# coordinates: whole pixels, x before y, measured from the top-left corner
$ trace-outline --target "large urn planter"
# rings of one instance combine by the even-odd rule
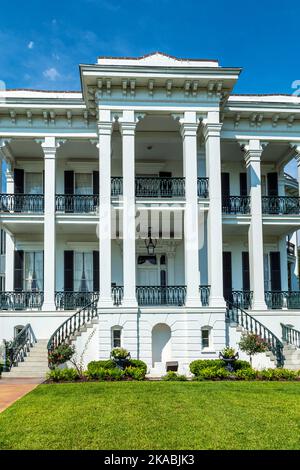
[[[225,354],[225,356],[221,351],[219,354],[219,358],[226,363],[225,369],[229,372],[234,372],[234,365],[233,367],[234,362],[238,360],[239,356],[238,351],[236,354],[229,356]]]
[[[123,370],[129,365],[131,357],[130,353],[125,349],[123,348],[114,348],[111,352],[111,358],[114,362],[117,368]]]

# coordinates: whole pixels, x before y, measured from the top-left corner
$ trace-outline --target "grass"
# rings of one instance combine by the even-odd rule
[[[186,383],[166,382],[103,382],[94,383],[41,385],[32,392],[17,402],[0,415],[0,449],[149,449],[153,450],[178,449],[300,449],[300,383],[236,382],[190,382]]]

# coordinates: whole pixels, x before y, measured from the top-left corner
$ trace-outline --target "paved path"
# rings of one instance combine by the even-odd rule
[[[16,401],[31,391],[44,381],[44,379],[29,378],[27,379],[0,379],[0,413],[10,406]]]

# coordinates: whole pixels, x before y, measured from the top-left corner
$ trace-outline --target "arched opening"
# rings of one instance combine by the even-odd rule
[[[161,323],[154,326],[152,333],[152,358],[153,368],[155,365],[155,363],[164,363],[170,360],[172,352],[171,349],[171,330],[169,326]]]

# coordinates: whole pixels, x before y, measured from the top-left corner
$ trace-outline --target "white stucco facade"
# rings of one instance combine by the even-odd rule
[[[300,300],[296,236],[300,223],[299,182],[285,173],[285,166],[295,157],[300,166],[300,98],[292,96],[234,96],[233,89],[240,75],[241,69],[221,67],[217,61],[179,59],[156,53],[140,58],[99,58],[96,65],[80,65],[82,92],[56,92],[21,90],[0,91],[0,156],[6,163],[6,193],[2,190],[0,220],[2,229],[6,232],[5,285],[1,293],[0,338],[12,339],[16,326],[31,324],[37,338],[48,339],[64,321],[92,300],[97,300],[98,315],[86,360],[108,358],[112,348],[120,342],[134,357],[144,360],[152,370],[163,371],[167,361],[179,361],[179,370],[186,372],[191,361],[199,358],[215,358],[227,344],[238,349],[235,326],[226,322],[226,302],[235,302],[282,340],[282,323],[300,331]],[[78,351],[83,349],[89,330],[76,340]],[[153,242],[153,250],[148,248],[150,236]]]

